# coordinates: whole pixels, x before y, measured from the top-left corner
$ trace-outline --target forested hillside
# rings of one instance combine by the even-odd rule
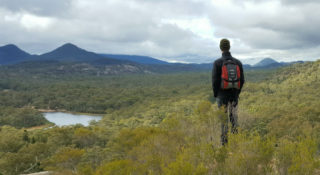
[[[32,128],[18,129],[24,126],[6,123],[1,119],[9,115],[0,116],[0,125],[8,125],[0,127],[0,174],[11,174],[28,173],[49,170],[61,174],[101,175],[108,174],[217,174],[319,174],[320,170],[320,104],[319,100],[320,80],[320,61],[312,63],[296,64],[289,67],[274,70],[246,72],[247,82],[240,97],[239,110],[240,133],[235,135],[230,135],[229,144],[224,147],[220,146],[220,122],[217,116],[221,112],[217,108],[212,95],[210,72],[196,72],[155,75],[109,76],[59,76],[46,78],[39,76],[12,76],[8,79],[4,73],[0,82],[0,109],[35,110],[40,108],[72,111],[76,112],[105,113],[104,118],[98,122],[93,122],[88,128],[80,125],[39,129]]]

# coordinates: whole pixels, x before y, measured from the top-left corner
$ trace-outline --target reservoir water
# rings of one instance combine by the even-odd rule
[[[52,112],[48,113],[43,113],[45,118],[49,121],[57,125],[58,126],[63,126],[70,125],[81,124],[85,126],[88,126],[92,120],[98,121],[101,120],[102,116],[97,116],[83,115],[59,112]]]

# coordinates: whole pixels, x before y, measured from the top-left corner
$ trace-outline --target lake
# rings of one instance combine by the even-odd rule
[[[49,121],[57,125],[58,126],[73,125],[77,124],[81,124],[85,126],[88,126],[92,120],[98,121],[101,120],[102,116],[94,116],[78,114],[65,113],[61,112],[50,112],[48,113],[43,113],[45,118]]]

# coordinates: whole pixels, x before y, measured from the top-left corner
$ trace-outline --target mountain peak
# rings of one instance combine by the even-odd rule
[[[3,52],[16,52],[16,53],[18,52],[22,54],[22,53],[26,55],[30,55],[30,54],[22,50],[17,46],[13,44],[9,44],[2,46],[1,48],[0,46],[0,51]]]
[[[275,59],[269,58],[265,58],[261,61],[269,61],[278,62],[274,60]]]
[[[278,63],[278,62],[271,58],[266,58],[262,59],[262,60],[253,66],[258,67],[266,66],[271,64]]]
[[[8,44],[6,45],[1,47],[1,48],[12,49],[19,49],[16,45],[12,44]]]
[[[22,50],[20,48],[13,44],[10,44],[0,47],[0,51],[3,52],[24,52],[24,53],[29,55],[29,54]]]
[[[56,49],[56,50],[60,49],[75,50],[84,50],[75,45],[71,43],[66,43],[64,44]]]
[[[62,47],[76,47],[79,48],[77,46],[71,43],[66,43],[61,46]]]
[[[85,61],[102,58],[101,56],[92,52],[89,52],[71,43],[67,43],[50,52],[40,55],[41,56],[37,58],[40,59],[51,60],[68,61]]]
[[[28,57],[30,56],[30,54],[22,50],[15,45],[11,44],[10,44],[0,47],[0,64],[10,64],[18,62],[24,60]]]
[[[75,45],[71,43],[66,43],[52,51],[52,52],[45,54],[42,55],[53,54],[57,54],[78,55],[89,53],[92,53],[87,51],[83,49],[82,49]]]

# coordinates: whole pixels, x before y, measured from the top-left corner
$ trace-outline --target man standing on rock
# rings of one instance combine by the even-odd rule
[[[222,39],[220,42],[220,49],[222,52],[222,57],[216,60],[213,65],[212,76],[212,84],[214,96],[216,99],[218,106],[218,108],[222,108],[227,115],[219,116],[221,120],[221,144],[224,145],[228,142],[227,133],[228,135],[228,121],[229,119],[232,125],[231,133],[237,133],[238,122],[237,109],[238,99],[242,88],[245,81],[244,76],[242,63],[237,59],[232,57],[230,50],[230,41],[226,39]]]

